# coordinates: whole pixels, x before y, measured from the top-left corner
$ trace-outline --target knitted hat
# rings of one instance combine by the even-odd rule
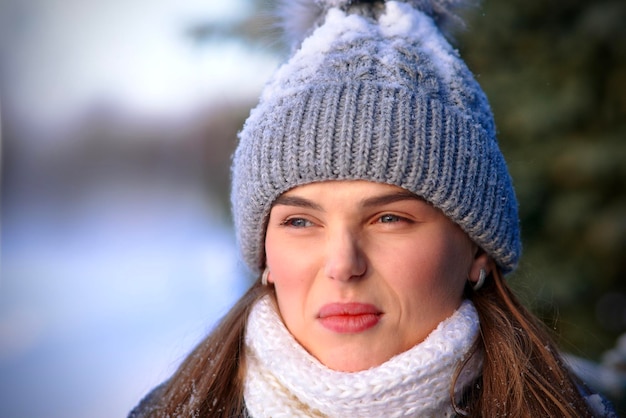
[[[269,214],[273,201],[285,191],[307,183],[331,180],[366,180],[399,186],[427,200],[462,228],[472,240],[490,255],[506,273],[516,268],[520,253],[519,226],[516,199],[506,164],[497,144],[492,114],[486,97],[461,58],[446,40],[438,25],[455,17],[449,10],[460,0],[369,1],[340,0],[294,0],[285,2],[285,7],[293,12],[284,25],[292,36],[299,30],[306,36],[265,87],[258,105],[251,113],[239,135],[240,142],[234,156],[232,168],[232,207],[238,243],[247,265],[258,274],[265,266],[264,237]]]

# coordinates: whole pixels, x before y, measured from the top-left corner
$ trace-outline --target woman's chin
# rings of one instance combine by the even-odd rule
[[[318,357],[318,360],[328,368],[335,371],[352,373],[367,370],[378,366],[389,360],[394,355],[385,355],[372,353],[368,355],[364,353],[360,354],[355,354],[352,350],[352,353],[336,354]]]

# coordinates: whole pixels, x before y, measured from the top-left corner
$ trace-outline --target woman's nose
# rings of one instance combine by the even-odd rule
[[[336,280],[346,281],[363,276],[367,269],[367,261],[361,247],[357,236],[349,231],[339,231],[329,235],[328,239],[325,266],[325,273],[327,277]]]

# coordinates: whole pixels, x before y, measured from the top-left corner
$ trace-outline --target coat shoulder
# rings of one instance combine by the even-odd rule
[[[139,418],[158,417],[158,401],[163,394],[167,382],[164,382],[150,391],[139,403],[139,404],[132,409],[127,418]]]

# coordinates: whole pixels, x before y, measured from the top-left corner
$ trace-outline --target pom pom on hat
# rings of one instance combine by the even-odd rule
[[[338,8],[342,10],[359,9],[374,10],[384,4],[386,0],[279,0],[275,11],[287,43],[296,48],[302,41],[307,36],[318,26],[322,23],[327,11],[331,8]],[[431,17],[443,32],[447,32],[452,26],[462,26],[462,21],[457,12],[476,3],[472,0],[397,0],[404,2]]]
[[[474,242],[489,254],[506,274],[516,267],[521,251],[516,197],[506,165],[497,143],[492,113],[485,95],[465,64],[444,37],[440,25],[454,16],[450,11],[468,3],[454,0],[365,2],[297,0],[288,2],[297,14],[305,9],[314,15],[290,18],[306,33],[303,41],[265,87],[258,105],[251,113],[239,135],[240,141],[233,159],[231,200],[237,238],[244,260],[254,273],[261,273],[265,264],[264,240],[267,221],[274,200],[287,190],[308,183],[333,180],[364,180],[397,185],[427,200],[463,229]]]

